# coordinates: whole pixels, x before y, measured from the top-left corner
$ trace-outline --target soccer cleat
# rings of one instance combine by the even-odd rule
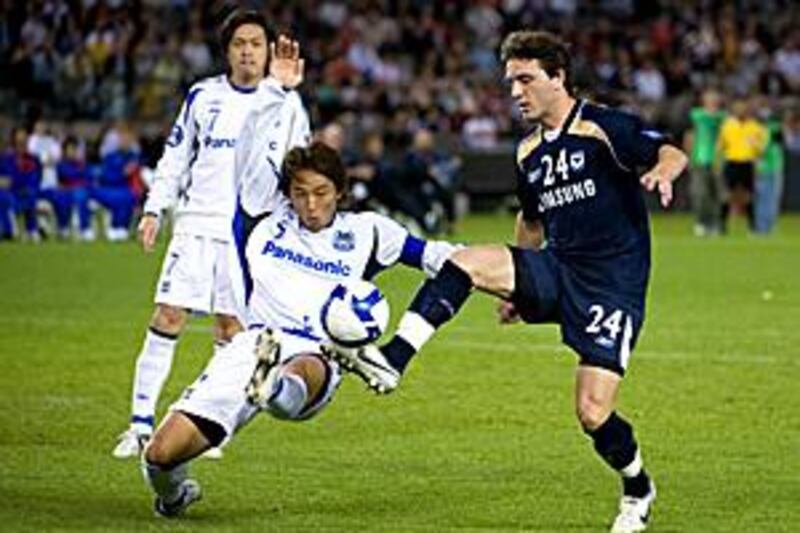
[[[245,390],[248,402],[264,410],[273,392],[274,384],[277,377],[277,367],[280,360],[280,342],[278,333],[266,327],[257,337],[254,351],[257,361],[253,375]]]
[[[391,392],[398,386],[401,375],[388,361],[377,346],[370,344],[356,348],[348,348],[330,343],[322,346],[323,355],[333,360],[345,369],[358,375],[367,385],[372,390],[380,394],[387,394]]]
[[[218,460],[223,458],[223,450],[219,447],[211,447],[201,454],[200,457],[205,459]]]
[[[179,497],[173,502],[168,502],[157,496],[154,503],[154,509],[157,514],[163,517],[172,518],[182,515],[191,504],[198,501],[202,498],[202,492],[199,483],[192,479],[186,479],[181,484],[179,488]]]
[[[631,533],[644,531],[647,527],[652,504],[656,496],[656,490],[655,486],[651,481],[650,490],[644,497],[640,498],[629,496],[623,496],[619,507],[620,511],[615,520],[611,529],[611,533]]]
[[[120,434],[117,445],[112,452],[113,457],[120,459],[139,457],[143,451],[146,444],[150,438],[150,434],[142,434],[131,428]]]

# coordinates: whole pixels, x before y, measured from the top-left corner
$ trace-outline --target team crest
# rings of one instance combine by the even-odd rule
[[[184,138],[184,133],[181,127],[178,124],[174,125],[168,138],[166,141],[166,144],[171,147],[175,147],[181,144]]]
[[[344,231],[338,230],[334,233],[333,242],[333,247],[337,250],[343,252],[347,252],[353,250],[355,246],[355,242],[354,235],[352,231]]]
[[[541,168],[537,168],[529,173],[528,174],[528,183],[532,184],[539,180],[541,176],[542,171]]]
[[[572,170],[576,171],[580,171],[584,167],[585,161],[585,155],[583,150],[581,150],[570,154],[570,166]]]

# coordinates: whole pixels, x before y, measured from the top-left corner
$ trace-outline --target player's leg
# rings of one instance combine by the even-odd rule
[[[308,353],[297,355],[284,362],[275,370],[276,374],[275,378],[272,382],[266,399],[259,407],[277,418],[285,420],[304,420],[311,417],[330,401],[338,385],[339,380],[337,372],[330,363],[317,354]]]
[[[224,439],[226,434],[220,425],[210,420],[180,411],[172,411],[160,425],[145,449],[142,460],[142,468],[145,479],[155,494],[155,511],[166,518],[181,515],[189,505],[200,499],[201,495],[199,484],[188,477],[188,462]]]
[[[118,444],[112,453],[114,457],[125,458],[138,456],[152,433],[155,419],[155,410],[160,393],[170,372],[178,338],[186,323],[188,314],[187,310],[162,303],[157,304],[135,365],[135,370],[132,389],[130,428],[120,435]]]
[[[619,388],[621,383],[621,376],[615,372],[601,367],[582,364],[577,368],[575,399],[577,416],[586,434],[592,439],[595,450],[604,462],[620,474],[623,486],[623,495],[620,506],[620,511],[612,527],[612,532],[619,533],[642,531],[646,528],[650,512],[650,507],[655,497],[655,488],[643,466],[640,450],[630,423],[617,413],[614,409]]]
[[[425,281],[416,294],[410,305],[401,318],[396,331],[390,341],[379,349],[371,345],[355,350],[349,350],[333,347],[329,353],[345,367],[359,374],[370,387],[379,392],[389,392],[397,386],[400,377],[410,361],[437,330],[457,314],[474,287],[485,292],[505,298],[509,298],[514,290],[514,263],[510,249],[501,245],[486,245],[466,248],[458,251],[445,263],[434,278]]]

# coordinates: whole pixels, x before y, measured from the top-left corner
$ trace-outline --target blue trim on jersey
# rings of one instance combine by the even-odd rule
[[[306,339],[316,342],[321,342],[323,339],[317,336],[312,333],[307,329],[291,328],[282,327],[280,330],[287,334]]]
[[[412,267],[420,269],[422,268],[423,256],[426,244],[426,241],[417,237],[408,234],[406,238],[399,258],[399,262]]]
[[[377,230],[373,227],[373,244],[362,278],[368,281],[372,280],[377,274],[384,270],[387,266],[382,264],[377,260],[378,238]]]
[[[239,86],[235,84],[228,78],[226,78],[230,87],[237,92],[244,94],[250,94],[255,92],[258,88],[258,86],[252,87],[245,87]]]
[[[198,95],[203,89],[202,87],[196,87],[190,91],[186,99],[186,103],[184,113],[183,122],[185,126],[189,117],[189,112],[192,105],[194,101]]]
[[[246,259],[246,243],[244,211],[239,200],[237,198],[237,206],[232,225],[232,229],[238,257],[243,277],[245,293],[245,305],[249,304],[249,301],[253,291],[253,280],[249,270],[249,266]]]

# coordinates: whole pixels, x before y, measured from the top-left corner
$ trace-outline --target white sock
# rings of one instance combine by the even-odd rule
[[[273,416],[283,419],[293,419],[299,416],[306,404],[308,392],[306,383],[303,379],[290,373],[287,373],[280,376],[276,381],[273,389],[272,394],[267,403],[268,410]]]
[[[423,317],[417,313],[412,311],[406,311],[402,316],[396,331],[396,335],[401,337],[413,347],[417,351],[421,350],[422,346],[426,343],[435,332],[436,328],[432,325]]]
[[[177,500],[181,494],[181,484],[187,479],[188,473],[188,466],[184,463],[168,470],[152,464],[143,459],[141,464],[142,470],[145,480],[155,493],[167,503],[171,503]]]
[[[620,472],[623,477],[629,478],[633,478],[639,475],[643,467],[643,464],[640,452],[637,448],[636,454],[632,462],[621,469]]]
[[[133,386],[131,427],[139,433],[151,434],[154,423],[155,410],[159,395],[170,371],[177,339],[168,337],[148,329],[142,350],[136,362],[135,376]]]

